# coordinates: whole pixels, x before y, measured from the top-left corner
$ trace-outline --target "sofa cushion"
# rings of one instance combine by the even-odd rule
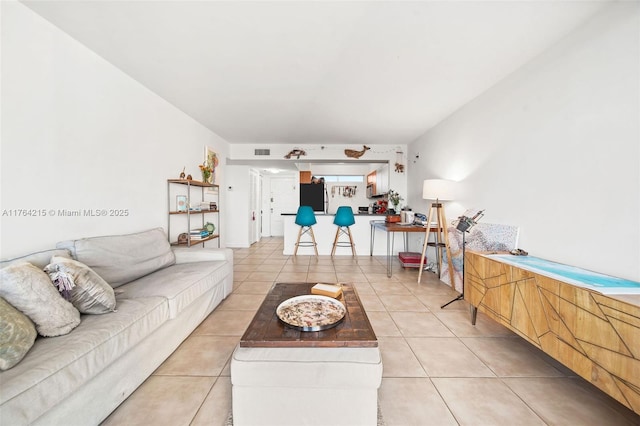
[[[118,311],[102,315],[93,315],[83,316],[81,324],[71,334],[53,338],[38,338],[28,355],[15,367],[1,373],[0,400],[2,407],[2,418],[11,424],[24,424],[31,423],[52,407],[64,400],[67,396],[79,390],[83,385],[166,322],[168,318],[168,307],[165,299],[159,297],[130,300],[118,300]]]
[[[0,296],[16,308],[25,314],[35,323],[38,333],[44,336],[57,336],[69,333],[73,329],[80,323],[80,315],[77,309],[60,295],[49,279],[48,275],[34,265],[24,262],[18,262],[0,270]]]
[[[11,368],[19,362],[26,354],[33,345],[37,334],[34,324],[28,317],[0,297],[0,370],[6,370]]]
[[[30,263],[42,270],[46,265],[50,263],[50,259],[54,256],[60,256],[70,258],[71,256],[69,250],[65,249],[52,249],[43,251],[32,253],[28,255],[12,259],[6,260],[0,262],[0,268],[3,268],[12,264],[23,262]]]
[[[57,244],[58,248],[68,249],[71,253],[73,258],[85,264],[91,268],[114,288],[171,265],[175,263],[175,257],[168,242],[167,237],[162,228],[157,228],[146,231],[132,234],[88,238],[61,242]]]
[[[101,314],[115,311],[116,305],[115,293],[112,287],[96,273],[90,268],[82,263],[72,259],[63,257],[53,256],[50,264],[43,269],[48,273],[52,281],[56,284],[56,278],[71,282],[73,286],[69,291],[69,296],[68,300],[83,314]]]
[[[141,278],[117,289],[118,299],[159,296],[165,297],[168,301],[170,314],[170,318],[174,318],[195,300],[212,288],[223,285],[223,278],[232,272],[229,262],[221,261],[211,261],[209,262],[198,262],[177,264]]]

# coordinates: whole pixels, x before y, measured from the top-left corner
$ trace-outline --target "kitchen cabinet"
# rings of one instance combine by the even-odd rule
[[[382,196],[388,193],[389,189],[389,166],[390,165],[386,164],[374,171],[373,171],[367,175],[367,195],[369,198],[378,197]]]
[[[376,194],[379,195],[387,194],[389,190],[389,166],[390,165],[386,164],[376,171]]]
[[[311,171],[300,171],[299,174],[299,179],[301,184],[310,184],[312,181],[312,176]]]
[[[367,175],[366,184],[367,182],[367,197],[370,198],[376,195],[376,171],[373,171]]]

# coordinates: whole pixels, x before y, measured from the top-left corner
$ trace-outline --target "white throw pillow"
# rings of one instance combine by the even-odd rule
[[[57,336],[66,334],[80,324],[80,315],[78,310],[61,296],[51,282],[47,274],[30,263],[20,262],[9,266],[0,270],[0,294],[6,301],[26,315],[35,323],[38,333],[44,336]]]
[[[69,297],[67,298],[82,314],[100,314],[114,312],[116,307],[115,293],[112,287],[94,271],[86,265],[82,263],[69,258],[53,256],[50,264],[45,267],[44,270],[56,286],[61,290],[60,286],[56,284],[56,279],[69,280],[73,283],[73,287],[69,291]]]
[[[33,345],[37,335],[33,322],[25,315],[16,309],[0,297],[0,370],[6,370],[11,368],[20,362]]]

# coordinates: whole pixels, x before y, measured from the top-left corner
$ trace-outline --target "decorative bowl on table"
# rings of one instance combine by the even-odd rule
[[[282,302],[276,309],[276,313],[280,321],[291,327],[301,331],[319,331],[328,329],[336,326],[343,320],[346,314],[346,308],[341,302],[331,297],[319,295],[303,295],[290,298]]]

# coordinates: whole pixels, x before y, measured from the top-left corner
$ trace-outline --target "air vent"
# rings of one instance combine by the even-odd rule
[[[254,151],[254,155],[259,156],[269,156],[270,154],[270,149],[255,149]]]

